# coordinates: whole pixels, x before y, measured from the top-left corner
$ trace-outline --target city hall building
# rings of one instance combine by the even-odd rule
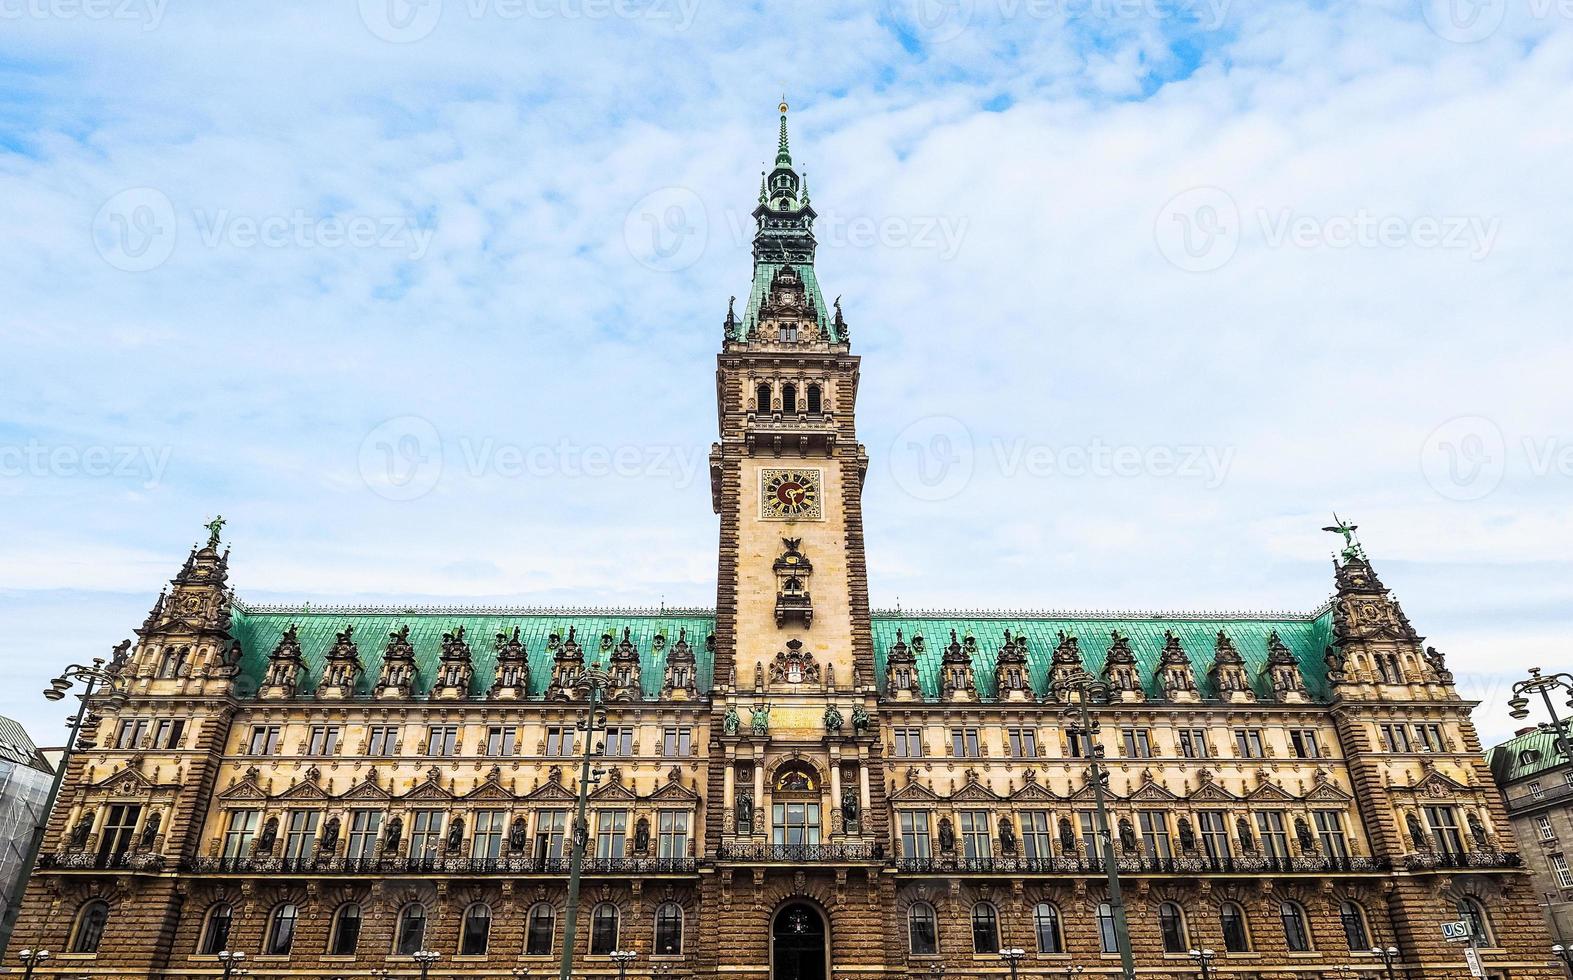
[[[222,952],[242,952],[253,977],[555,976],[563,952],[581,758],[588,738],[594,751],[573,968],[576,976],[616,976],[615,950],[635,952],[629,975],[787,980],[1008,976],[1001,950],[1024,951],[1016,970],[1029,976],[1119,976],[1119,927],[1107,864],[1115,863],[1140,976],[1197,976],[1190,950],[1212,950],[1211,976],[1307,980],[1345,973],[1410,978],[1468,977],[1463,947],[1443,941],[1443,922],[1469,921],[1486,977],[1553,979],[1550,941],[1478,738],[1441,653],[1426,645],[1348,533],[1332,571],[1331,598],[1301,614],[871,610],[861,496],[871,460],[858,441],[855,410],[861,365],[840,307],[825,302],[814,264],[813,211],[789,152],[783,103],[778,155],[760,187],[748,298],[726,312],[716,370],[720,436],[709,456],[712,504],[720,520],[715,608],[666,609],[278,607],[246,603],[216,522],[112,662],[128,701],[101,709],[75,753],[11,947],[51,950],[37,977],[218,977]],[[1093,754],[1106,766],[1107,851],[1099,835]],[[598,679],[605,726],[587,728],[587,677]],[[1397,948],[1392,970],[1373,950]]]

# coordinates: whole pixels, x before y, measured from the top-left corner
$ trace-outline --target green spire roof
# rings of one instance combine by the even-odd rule
[[[788,104],[783,97],[779,107],[780,115],[778,150],[775,163],[777,167],[791,167],[792,163],[789,146],[787,119]]]

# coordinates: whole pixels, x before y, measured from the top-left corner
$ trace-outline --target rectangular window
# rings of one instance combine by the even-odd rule
[[[1457,824],[1456,810],[1451,806],[1426,806],[1424,809],[1437,849],[1447,855],[1456,857],[1464,854],[1463,840]]]
[[[381,811],[360,809],[352,811],[347,856],[353,860],[370,861],[376,857],[377,842],[383,815]]]
[[[458,726],[446,725],[448,726],[430,726],[428,730],[427,756],[444,757],[454,756],[457,752],[458,742]]]
[[[1125,756],[1131,758],[1152,758],[1152,750],[1149,732],[1144,729],[1127,728],[1123,730],[1122,735]]]
[[[1172,850],[1167,821],[1167,816],[1164,812],[1140,811],[1138,816],[1144,852],[1149,859],[1166,860],[1172,858]]]
[[[1340,810],[1317,810],[1313,814],[1317,832],[1324,854],[1330,857],[1341,859],[1350,856]]]
[[[1290,734],[1291,747],[1295,757],[1303,759],[1314,759],[1321,758],[1322,754],[1317,731],[1313,729],[1291,729]]]
[[[297,810],[289,813],[286,828],[286,836],[284,857],[288,860],[297,861],[309,861],[314,857],[316,844],[317,831],[321,816],[320,811]]]
[[[1532,798],[1538,800],[1544,798],[1544,791],[1542,783],[1538,781],[1533,781],[1528,784],[1529,791]]]
[[[1066,734],[1067,738],[1067,745],[1070,758],[1091,758],[1094,753],[1094,744],[1091,734],[1083,732],[1068,730]]]
[[[959,758],[980,758],[980,751],[979,732],[977,728],[968,727],[952,729],[952,742],[953,756]]]
[[[511,726],[488,726],[485,749],[485,755],[492,757],[510,757],[514,755],[516,736],[517,730]]]
[[[224,835],[222,855],[225,859],[241,859],[249,856],[251,846],[255,839],[259,820],[259,810],[237,810],[230,813]]]
[[[1203,849],[1209,858],[1216,860],[1225,860],[1232,856],[1225,813],[1215,811],[1202,811],[1197,814],[1199,833]]]
[[[801,846],[801,845],[818,845],[820,828],[820,805],[816,803],[774,803],[772,839],[775,845]]]
[[[1565,782],[1568,786],[1573,787],[1573,768],[1564,773]]]
[[[1573,873],[1570,869],[1565,856],[1559,854],[1550,856],[1550,862],[1559,887],[1564,889],[1573,888]]]
[[[373,726],[368,731],[368,754],[375,756],[395,755],[397,751],[398,729],[393,726]]]
[[[1024,855],[1029,861],[1046,862],[1052,860],[1052,836],[1050,814],[1042,810],[1023,811],[1020,815]]]
[[[158,749],[174,749],[179,748],[184,730],[185,720],[177,719],[165,719],[157,722],[154,739],[154,747]]]
[[[1543,841],[1552,841],[1556,839],[1556,835],[1551,821],[1549,816],[1544,814],[1535,816],[1535,823],[1537,830],[1539,839]]]
[[[1205,729],[1191,728],[1189,729],[1180,729],[1178,733],[1178,744],[1181,756],[1192,759],[1205,759],[1210,757]]]
[[[547,728],[546,739],[546,757],[571,757],[574,753],[575,730],[571,727],[563,727],[556,726]]]
[[[103,826],[98,853],[101,858],[116,858],[127,852],[133,843],[135,831],[140,817],[141,806],[133,804],[115,804],[110,806]]]
[[[988,811],[978,810],[966,810],[959,813],[961,839],[964,857],[969,860],[987,859],[992,857],[992,850]]]
[[[626,856],[626,842],[627,810],[602,810],[597,814],[595,856],[602,860],[622,858]]]
[[[502,843],[505,835],[506,811],[500,810],[484,810],[475,812],[470,855],[471,859],[494,860],[500,856]]]
[[[546,810],[540,812],[536,820],[535,853],[537,860],[559,860],[565,856],[567,835],[568,815],[567,810]]]
[[[663,757],[688,757],[691,753],[691,746],[692,735],[691,728],[668,727],[663,730]]]
[[[658,857],[668,859],[682,858],[687,857],[689,813],[683,810],[660,810],[658,814]],[[817,805],[815,811],[814,842],[817,842]]]
[[[278,753],[281,737],[281,731],[278,725],[257,725],[251,727],[248,743],[248,753],[252,755],[272,755]]]
[[[1413,751],[1408,726],[1385,724],[1380,727],[1384,747],[1388,752],[1399,753],[1407,753]]]
[[[332,755],[336,753],[340,731],[339,726],[313,726],[310,730],[307,750],[307,754],[314,756],[321,756]]]
[[[436,858],[439,851],[445,819],[445,811],[433,809],[416,810],[411,817],[410,849],[409,854],[412,859]]]
[[[1415,725],[1415,734],[1420,744],[1429,752],[1438,753],[1446,751],[1446,746],[1443,739],[1440,726],[1433,723]]]
[[[605,729],[603,755],[607,757],[622,758],[634,756],[634,729],[630,726],[618,726]]]
[[[1256,820],[1260,845],[1265,856],[1274,859],[1287,859],[1289,855],[1285,818],[1283,812],[1273,810],[1257,811]]]
[[[923,729],[915,727],[894,729],[894,756],[898,758],[920,758],[924,756],[923,736]]]
[[[925,860],[931,858],[930,817],[927,811],[901,810],[898,814],[901,838],[901,857],[908,859],[916,859]]]
[[[1101,860],[1101,852],[1094,814],[1090,812],[1082,812],[1078,814],[1083,851],[1086,859],[1091,862],[1097,862]]]
[[[1242,758],[1263,758],[1264,754],[1261,730],[1252,728],[1241,728],[1234,731],[1237,755]]]
[[[1036,758],[1038,754],[1036,732],[1034,728],[1013,728],[1008,730],[1009,751],[1012,758],[1021,759],[1027,759]]]

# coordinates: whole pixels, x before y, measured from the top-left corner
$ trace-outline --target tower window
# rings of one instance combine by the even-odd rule
[[[756,388],[756,412],[767,413],[771,411],[771,387],[767,384],[759,384]]]
[[[795,385],[791,384],[785,384],[782,389],[782,411],[786,414],[795,414],[797,411],[797,389]]]
[[[809,385],[806,391],[806,411],[811,414],[820,414],[822,411],[822,389],[817,385]]]

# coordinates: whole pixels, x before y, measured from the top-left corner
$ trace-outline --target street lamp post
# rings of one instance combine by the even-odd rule
[[[1017,980],[1018,963],[1026,956],[1025,950],[1018,948],[1007,948],[999,951],[999,957],[1009,965],[1011,976],[1011,980]]]
[[[1212,949],[1192,949],[1188,951],[1189,957],[1199,966],[1201,980],[1211,980],[1212,974],[1212,963],[1217,954]]]
[[[7,947],[15,926],[29,878],[35,868],[50,816],[58,797],[74,748],[96,688],[107,687],[108,691],[100,697],[113,710],[124,704],[125,694],[118,689],[112,663],[96,657],[90,665],[72,664],[55,678],[43,693],[46,699],[56,701],[63,699],[75,680],[86,684],[79,705],[69,723],[69,731],[50,788],[33,826],[28,848],[0,918],[0,954]]]
[[[438,959],[440,954],[434,951],[426,950],[424,948],[412,954],[412,958],[419,964],[421,973],[421,980],[428,980],[430,970],[432,963]]]
[[[18,957],[25,966],[24,980],[31,980],[36,967],[47,961],[51,954],[46,950],[40,950],[24,949],[19,952]]]
[[[617,963],[619,980],[626,980],[626,974],[627,968],[630,962],[638,956],[637,952],[632,950],[614,950],[609,954],[611,959]]]
[[[243,951],[233,951],[227,949],[219,951],[216,955],[221,964],[223,980],[231,980],[237,970],[244,962],[246,955]]]
[[[1571,978],[1573,978],[1573,947],[1567,947],[1561,944],[1552,945],[1552,952],[1562,963]]]
[[[1510,716],[1519,721],[1528,717],[1528,694],[1539,694],[1552,720],[1554,749],[1560,752],[1564,758],[1573,761],[1573,741],[1564,736],[1561,721],[1551,699],[1552,691],[1566,691],[1569,695],[1568,706],[1573,708],[1573,674],[1562,672],[1543,676],[1540,667],[1530,667],[1530,678],[1513,683],[1514,697],[1509,700]]]
[[[607,674],[598,667],[590,667],[584,672],[583,685],[587,691],[587,715],[576,726],[585,736],[578,790],[576,815],[571,846],[568,898],[564,918],[564,946],[559,969],[559,980],[571,980],[582,868],[589,837],[587,810],[589,787],[592,780],[592,759],[595,749],[595,732],[604,726],[604,720],[596,717],[601,690],[607,679]]]
[[[1109,901],[1124,980],[1136,980],[1126,912],[1122,896],[1117,860],[1109,824],[1105,782],[1107,775],[1102,763],[1103,749],[1092,737],[1099,731],[1099,724],[1090,711],[1092,702],[1104,703],[1108,695],[1108,686],[1081,667],[1056,686],[1055,694],[1067,702],[1064,714],[1073,721],[1068,734],[1088,746],[1089,778],[1093,787],[1096,809],[1097,831],[1101,845],[1108,884]]]
[[[931,964],[929,971],[930,980],[942,980],[947,973],[947,969],[943,962],[936,961]]]
[[[1068,965],[1064,968],[1067,980],[1073,980],[1084,972],[1084,967],[1080,965]]]
[[[1371,951],[1373,955],[1380,957],[1384,965],[1387,980],[1395,980],[1394,965],[1399,957],[1399,951],[1394,945],[1385,947],[1374,947]]]

